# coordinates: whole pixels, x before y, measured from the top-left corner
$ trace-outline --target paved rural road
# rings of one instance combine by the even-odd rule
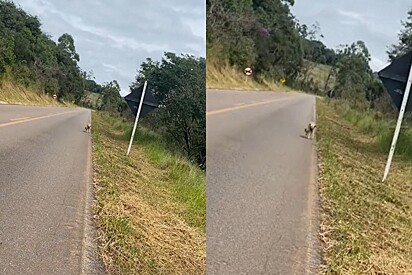
[[[283,274],[314,274],[319,263],[317,232],[318,225],[317,220],[316,162],[312,141],[301,137],[303,130],[314,117],[314,97],[308,95],[292,93],[220,91],[207,91],[207,274]]]
[[[76,109],[49,107],[39,107],[0,105],[0,274],[100,274],[101,267],[94,252],[93,233],[88,206],[91,200],[91,143],[89,134],[83,132],[85,124],[90,121],[90,111],[78,108]]]

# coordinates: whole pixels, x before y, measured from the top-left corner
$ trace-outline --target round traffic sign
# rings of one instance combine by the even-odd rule
[[[252,75],[252,69],[249,67],[248,67],[244,69],[244,74],[248,76]]]

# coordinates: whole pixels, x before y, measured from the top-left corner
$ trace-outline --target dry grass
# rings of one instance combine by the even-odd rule
[[[206,245],[205,234],[205,177],[204,173],[184,160],[169,152],[154,134],[140,129],[129,157],[125,156],[128,144],[125,134],[132,125],[97,113],[93,113],[93,136],[95,180],[97,195],[96,217],[100,239],[102,257],[110,274],[205,274]]]
[[[264,79],[260,82],[255,81],[253,78],[244,75],[243,72],[236,69],[227,65],[225,66],[221,66],[212,61],[207,61],[206,84],[207,89],[226,89],[249,90],[255,90],[278,91],[292,91],[289,87],[280,85],[280,84],[273,81],[268,81]]]
[[[27,88],[20,84],[16,84],[12,81],[8,80],[2,80],[0,83],[0,103],[17,104],[28,105],[28,104],[32,105],[53,106],[62,106],[63,104],[57,102],[52,98],[44,93],[31,88]]]
[[[317,104],[319,129],[318,134],[319,143],[321,200],[322,210],[322,239],[324,243],[324,256],[325,264],[323,274],[412,274],[412,163],[405,158],[395,155],[393,165],[387,182],[381,183],[387,152],[382,152],[377,137],[364,131],[362,128],[343,118],[342,114],[331,105],[327,105],[324,101],[318,100]]]

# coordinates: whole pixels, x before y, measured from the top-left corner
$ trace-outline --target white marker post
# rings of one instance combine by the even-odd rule
[[[395,150],[400,131],[401,126],[408,99],[411,87],[412,81],[412,63],[411,65],[407,82],[406,87],[403,98],[400,111],[397,122],[391,146],[384,173],[384,177],[383,177],[382,181],[383,183],[386,179],[388,175]]]
[[[138,120],[140,115],[141,110],[144,98],[147,84],[147,81],[145,81],[142,93],[141,100],[140,99],[138,110],[135,121],[134,126],[131,137],[127,153],[127,155],[129,155],[131,148],[135,133],[137,125]]]

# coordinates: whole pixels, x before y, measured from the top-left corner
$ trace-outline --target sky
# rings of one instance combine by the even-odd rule
[[[327,46],[335,49],[340,44],[350,44],[359,40],[365,41],[371,55],[370,67],[375,71],[379,71],[389,64],[386,52],[389,45],[397,43],[398,34],[402,28],[401,20],[405,21],[407,18],[407,13],[412,7],[412,0],[327,0],[296,0],[292,12],[302,24],[311,25],[317,21],[319,23],[321,32],[324,36],[323,43]]]
[[[74,38],[76,50],[80,56],[80,67],[87,72],[92,71],[96,82],[101,84],[113,80],[117,80],[121,87],[123,96],[129,93],[129,85],[134,81],[139,65],[149,57],[155,60],[159,60],[163,57],[163,53],[168,51],[193,55],[197,57],[205,57],[206,27],[205,15],[206,11],[205,0],[118,0],[114,1],[104,0],[72,0],[68,1],[56,0],[13,0],[31,15],[38,16],[42,24],[42,30],[49,35],[56,41],[63,33],[70,33]]]

